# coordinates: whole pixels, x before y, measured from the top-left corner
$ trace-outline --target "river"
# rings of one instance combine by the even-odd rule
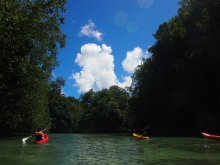
[[[220,142],[210,141],[204,138],[192,138],[160,137],[152,137],[148,140],[144,139],[138,139],[129,134],[49,134],[49,143],[38,145],[33,143],[33,138],[28,139],[26,143],[22,143],[21,137],[0,138],[0,164],[5,165],[79,165],[135,165],[209,165],[220,165]]]

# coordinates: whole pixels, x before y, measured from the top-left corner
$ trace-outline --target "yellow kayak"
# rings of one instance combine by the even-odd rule
[[[139,138],[145,139],[149,139],[149,137],[148,136],[144,136],[140,134],[134,133],[133,132],[133,136]]]

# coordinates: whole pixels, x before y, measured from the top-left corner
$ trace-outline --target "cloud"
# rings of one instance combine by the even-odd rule
[[[118,85],[118,86],[123,88],[128,87],[130,86],[132,82],[132,78],[130,76],[126,76],[122,77],[123,81],[124,82],[119,82],[116,75],[114,71],[114,56],[110,53],[112,53],[112,48],[103,44],[100,46],[96,44],[94,44],[88,43],[90,44],[86,44],[81,47],[81,52],[77,54],[77,56],[75,60],[75,63],[79,65],[81,67],[81,71],[79,72],[72,73],[71,78],[75,80],[75,82],[74,86],[76,86],[79,88],[78,93],[87,92],[91,89],[95,90],[93,91],[98,91],[103,89],[104,88],[108,88],[113,85]],[[126,59],[124,60],[122,64],[126,72],[133,73],[135,68],[142,62],[141,60],[145,57],[146,53],[143,53],[142,49],[138,47],[132,51],[127,53]]]
[[[102,39],[102,33],[97,30],[95,30],[95,26],[96,27],[94,23],[93,24],[92,20],[88,20],[88,24],[85,24],[87,25],[81,27],[81,31],[79,32],[79,36],[82,36],[93,37],[99,41],[103,40]]]
[[[123,77],[124,82],[120,83],[119,81],[117,85],[122,88],[129,87],[131,85],[132,81],[132,80],[131,76],[127,76]]]
[[[130,73],[134,73],[135,68],[142,63],[142,60],[149,57],[149,55],[148,51],[144,52],[143,52],[141,48],[137,47],[132,51],[128,52],[127,53],[125,60],[122,63],[123,68],[126,72]]]
[[[112,52],[111,47],[109,47],[104,44],[101,46],[94,44],[86,44],[81,47],[81,53],[78,53],[75,62],[83,69],[79,72],[75,73],[73,73],[72,77],[75,81],[76,83],[75,85],[79,87],[79,92],[86,92],[93,88],[96,92],[96,90],[100,90],[104,88],[107,88],[113,85],[117,84],[117,80],[116,76],[114,72],[114,62],[113,64],[114,59],[113,55],[110,53]]]

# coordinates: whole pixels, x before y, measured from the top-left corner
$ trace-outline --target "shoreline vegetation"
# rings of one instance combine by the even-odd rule
[[[77,99],[73,97],[66,97],[61,94],[61,88],[65,85],[65,81],[62,77],[52,80],[51,74],[54,68],[58,66],[57,56],[59,47],[64,49],[66,36],[59,27],[65,23],[61,13],[66,11],[65,6],[66,0],[58,1],[36,1],[19,2],[21,1],[2,1],[0,7],[0,55],[0,124],[1,137],[7,134],[31,132],[38,128],[49,128],[50,132],[59,133],[101,133],[122,132],[126,131],[137,132],[149,125],[147,132],[149,136],[201,136],[201,132],[219,135],[220,115],[220,64],[220,19],[219,15],[220,5],[220,0],[211,1],[207,0],[199,0],[195,1],[181,0],[179,4],[178,14],[170,20],[161,24],[153,35],[157,41],[148,50],[153,56],[144,60],[142,64],[138,66],[132,77],[132,85],[125,89],[115,86],[97,91],[91,90],[83,94]]]

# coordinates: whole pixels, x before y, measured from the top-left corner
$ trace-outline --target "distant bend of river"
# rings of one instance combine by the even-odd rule
[[[220,142],[210,141],[204,138],[186,138],[152,137],[148,140],[144,139],[138,139],[129,134],[49,134],[49,143],[37,145],[33,143],[34,139],[32,138],[28,139],[24,145],[21,140],[23,137],[0,138],[0,164],[5,165],[73,165],[129,165],[202,165],[220,165]]]

